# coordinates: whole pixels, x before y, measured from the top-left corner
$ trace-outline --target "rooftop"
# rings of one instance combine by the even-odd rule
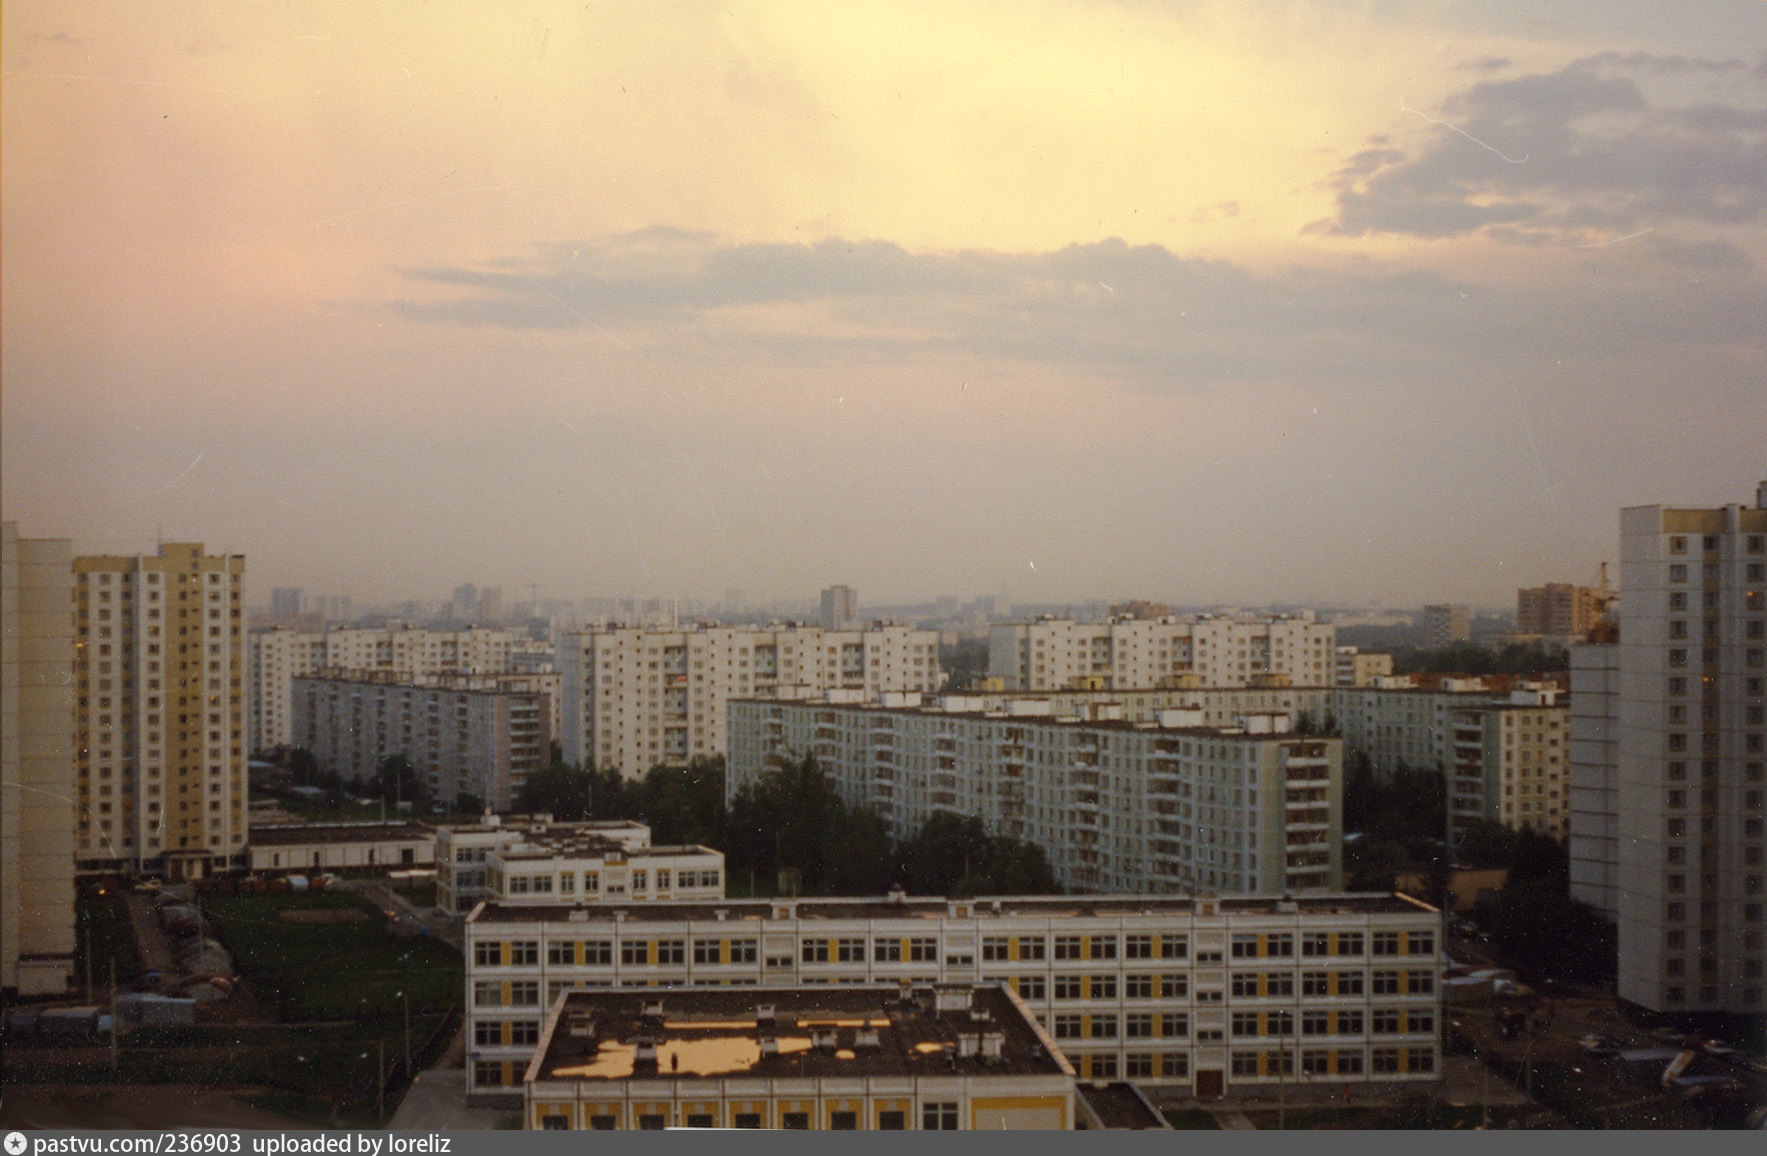
[[[1034,897],[982,897],[971,900],[924,896],[833,899],[728,900],[672,903],[561,905],[484,904],[466,918],[469,923],[510,923],[552,921],[592,918],[652,922],[798,920],[950,919],[956,910],[981,919],[992,917],[1067,918],[1193,914],[1198,897],[1217,904],[1221,914],[1352,914],[1356,915],[1437,914],[1434,908],[1398,893],[1342,893],[1293,897],[1242,896],[1218,897],[1089,895]]]
[[[1072,1075],[1072,1068],[1013,994],[998,986],[940,985],[913,989],[893,986],[800,987],[568,993],[550,1014],[526,1079],[612,1081],[636,1078],[795,1078],[960,1075]]]
[[[417,822],[391,823],[368,823],[251,825],[249,840],[252,847],[322,843],[359,843],[433,839],[435,831]]]

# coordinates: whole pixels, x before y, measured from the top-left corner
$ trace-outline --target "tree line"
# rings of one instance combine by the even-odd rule
[[[847,896],[880,895],[897,886],[915,895],[1052,894],[1060,891],[1042,848],[1022,840],[989,834],[979,816],[934,815],[905,841],[893,840],[882,817],[869,807],[845,803],[813,756],[780,759],[762,779],[745,785],[726,801],[724,760],[720,757],[698,757],[685,767],[657,766],[639,780],[625,780],[618,772],[557,762],[530,775],[515,795],[516,811],[549,813],[559,821],[631,819],[650,825],[653,844],[701,844],[723,851],[731,893]]]

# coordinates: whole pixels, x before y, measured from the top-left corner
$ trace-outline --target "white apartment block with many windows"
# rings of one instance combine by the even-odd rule
[[[293,678],[329,668],[387,671],[414,676],[449,672],[500,673],[515,669],[516,654],[526,648],[528,639],[514,632],[487,628],[442,631],[408,628],[342,628],[325,631],[299,631],[282,628],[254,631],[250,634],[249,749],[266,750],[292,744]]]
[[[410,676],[384,671],[327,670],[294,678],[294,743],[311,751],[322,770],[336,772],[345,779],[373,777],[383,759],[396,755],[407,758],[432,799],[452,801],[462,793],[475,796],[491,809],[508,809],[527,775],[548,765],[551,751],[551,675],[498,674],[494,675],[444,674]]]
[[[1762,482],[1753,508],[1737,505],[1709,509],[1644,506],[1621,510],[1620,574],[1623,611],[1618,644],[1575,647],[1573,710],[1579,721],[1572,837],[1573,895],[1597,905],[1618,923],[1620,998],[1654,1011],[1760,1014],[1767,1009],[1767,808],[1767,482]]]
[[[562,757],[576,765],[618,770],[628,778],[640,777],[656,765],[683,765],[695,758],[725,753],[727,702],[738,698],[844,687],[870,695],[888,691],[935,692],[942,684],[937,632],[896,625],[878,625],[861,630],[829,631],[814,626],[740,627],[705,625],[680,631],[619,627],[565,634],[559,642],[558,666],[562,679]]]
[[[1294,1082],[1430,1082],[1441,1064],[1440,911],[1403,896],[1360,894],[1295,898],[1074,896],[948,900],[894,895],[882,900],[788,900],[580,907],[485,904],[466,919],[468,1094],[514,1094],[534,1056],[546,1014],[569,992],[582,990],[892,984],[1005,984],[1030,1010],[1083,1079],[1175,1085],[1205,1096]]]
[[[80,871],[146,871],[193,878],[246,865],[245,653],[242,588],[245,564],[243,555],[206,555],[199,543],[165,543],[155,556],[87,556],[74,558],[76,852]]]
[[[1114,619],[1103,623],[1051,618],[992,626],[989,639],[989,672],[1008,691],[1051,691],[1091,685],[1101,689],[1148,688],[1172,685],[1174,679],[1195,675],[1201,685],[1215,687],[1247,686],[1261,675],[1280,674],[1296,685],[1327,686],[1333,682],[1336,663],[1334,626],[1304,618],[1246,619],[1219,615],[1194,618]]]
[[[1250,715],[1237,727],[1207,727],[1200,709],[1172,709],[1145,723],[1055,717],[1044,700],[1012,698],[990,711],[984,699],[950,695],[924,707],[917,696],[885,696],[880,703],[745,700],[732,703],[726,783],[730,796],[767,773],[779,758],[813,756],[846,801],[876,809],[897,839],[906,839],[935,814],[979,815],[990,832],[1026,840],[1042,847],[1058,879],[1067,887],[1144,894],[1183,893],[1204,889],[1253,894],[1335,890],[1341,886],[1341,743],[1337,738],[1291,733],[1284,714]]]

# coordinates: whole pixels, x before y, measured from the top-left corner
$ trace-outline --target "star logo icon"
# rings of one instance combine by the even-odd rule
[[[14,1131],[7,1134],[4,1141],[4,1147],[8,1156],[21,1156],[27,1146],[27,1140],[20,1132]]]

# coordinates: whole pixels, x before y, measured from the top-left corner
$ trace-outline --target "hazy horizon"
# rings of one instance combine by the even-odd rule
[[[23,536],[72,538],[78,553],[151,553],[159,539],[247,555],[250,602],[283,585],[370,603],[443,598],[461,582],[502,587],[504,603],[606,594],[791,601],[841,582],[875,606],[1005,592],[1019,605],[1136,597],[1194,605],[1513,606],[1516,587],[1613,578],[1622,506],[1749,504],[1766,473],[1767,5],[1708,2],[1141,3],[1137,0],[575,5],[68,5],[21,0],[6,9],[0,153],[0,490]]]

